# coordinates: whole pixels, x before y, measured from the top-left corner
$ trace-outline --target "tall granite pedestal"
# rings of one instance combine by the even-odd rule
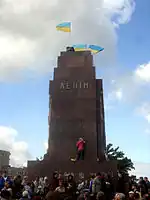
[[[63,172],[69,172],[78,173],[82,172],[87,175],[87,174],[100,171],[106,172],[111,171],[116,172],[116,163],[108,162],[105,159],[105,150],[106,146],[105,127],[104,113],[103,90],[102,79],[96,79],[95,67],[93,65],[93,57],[90,51],[81,52],[68,51],[62,52],[58,59],[57,67],[54,70],[53,80],[50,81],[49,94],[50,98],[49,103],[49,129],[48,152],[47,157],[42,161],[37,163],[35,167],[30,166],[30,172],[35,169],[36,174],[48,175],[54,170],[59,170]],[[73,163],[69,159],[76,157],[76,142],[81,136],[86,141],[85,160]],[[98,158],[101,162],[96,162]]]

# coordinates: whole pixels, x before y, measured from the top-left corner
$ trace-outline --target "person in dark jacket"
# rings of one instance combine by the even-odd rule
[[[1,176],[0,177],[0,191],[4,188],[5,182],[4,178]]]
[[[9,176],[8,177],[5,171],[3,175],[4,176],[0,176],[0,189],[1,191],[4,187],[5,186],[7,185],[7,188],[9,185],[9,188],[12,184],[12,182]]]
[[[59,185],[58,172],[54,172],[52,178],[52,180],[50,184],[50,189],[51,191],[55,191],[55,190]]]
[[[9,200],[11,196],[10,192],[7,190],[2,190],[1,193],[1,199]]]
[[[22,191],[24,186],[22,184],[22,179],[20,175],[16,176],[18,177],[15,177],[12,187],[13,200],[14,199],[20,199],[22,196]]]
[[[68,177],[68,194],[72,196],[75,196],[77,188],[76,183],[74,180],[74,177],[70,174]]]
[[[148,192],[148,188],[146,183],[144,179],[142,178],[144,177],[140,177],[138,184],[139,191],[140,191],[142,196]]]

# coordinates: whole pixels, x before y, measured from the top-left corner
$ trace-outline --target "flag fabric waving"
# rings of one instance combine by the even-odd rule
[[[94,54],[99,53],[99,52],[104,50],[105,49],[101,47],[96,45],[90,45],[88,46],[88,50],[89,50]]]
[[[86,51],[87,49],[87,45],[85,44],[75,44],[77,45],[73,45],[74,50],[77,51]]]
[[[96,54],[104,50],[105,49],[100,46],[96,45],[79,44],[76,44],[71,47],[73,47],[75,51],[90,51],[94,54]],[[67,32],[71,32],[71,22],[65,22],[58,24],[56,27],[57,30],[60,31]]]
[[[57,25],[56,28],[58,31],[69,32],[71,32],[71,22],[64,22],[62,23]]]
[[[99,52],[104,50],[105,49],[99,46],[95,45],[80,44],[76,44],[76,45],[71,46],[73,47],[75,51],[90,51],[94,54],[99,53]]]

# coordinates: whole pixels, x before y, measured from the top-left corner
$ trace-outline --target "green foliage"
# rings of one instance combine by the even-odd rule
[[[130,159],[126,157],[125,156],[124,152],[119,150],[119,147],[115,148],[114,148],[112,144],[108,144],[106,148],[106,153],[108,160],[116,160],[118,163],[118,170],[123,173],[128,173],[128,171],[132,171],[130,170],[134,169],[134,165],[131,159]]]

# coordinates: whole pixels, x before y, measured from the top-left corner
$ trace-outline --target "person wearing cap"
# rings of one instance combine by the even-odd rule
[[[126,199],[125,194],[121,193],[116,193],[114,200],[125,200]]]
[[[76,158],[75,159],[71,159],[71,161],[73,161],[84,160],[84,156],[85,144],[85,140],[84,142],[83,138],[79,138],[79,139],[76,144],[77,151]]]
[[[22,197],[20,200],[26,200],[30,199],[29,196],[29,195],[28,191],[25,190],[24,192],[23,190]]]
[[[134,191],[130,191],[129,193],[129,197],[130,199],[134,199]]]

